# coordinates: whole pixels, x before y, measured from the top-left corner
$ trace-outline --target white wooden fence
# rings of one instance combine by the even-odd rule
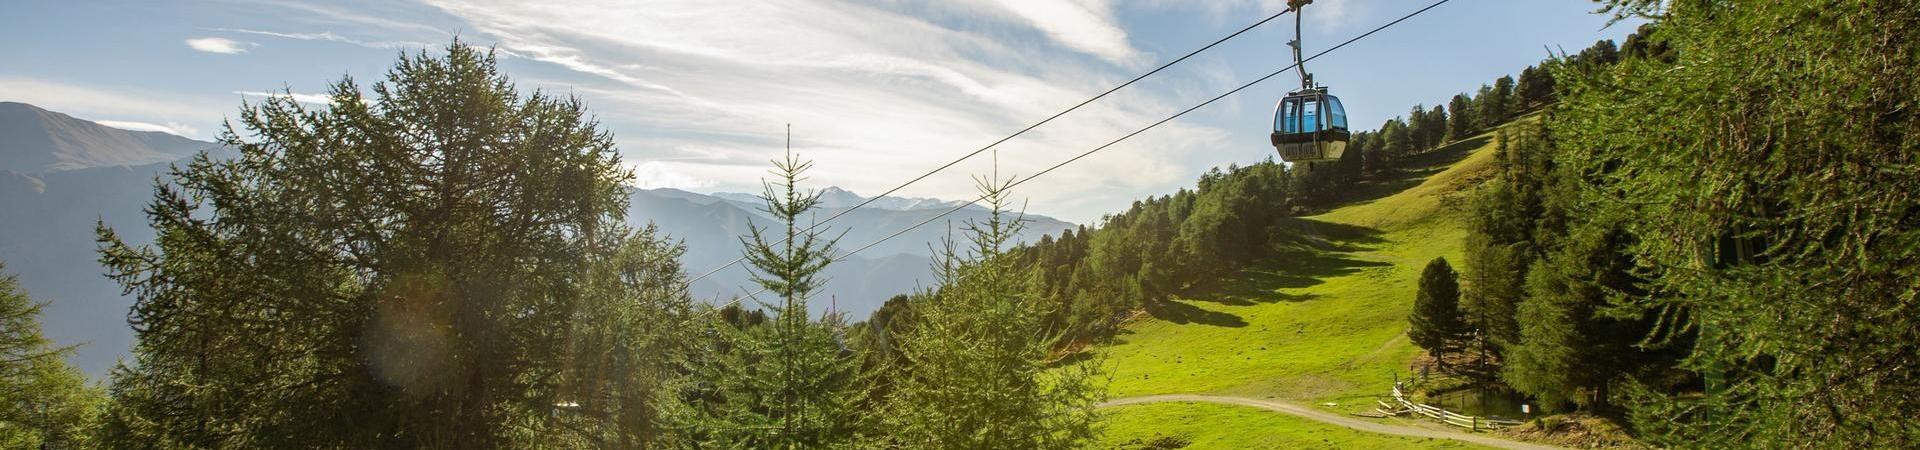
[[[1486,429],[1495,429],[1520,425],[1521,421],[1495,419],[1459,414],[1434,406],[1410,402],[1403,393],[1401,383],[1396,382],[1393,387],[1392,392],[1394,398],[1401,406],[1406,411],[1436,419],[1446,424],[1460,427],[1475,431]]]

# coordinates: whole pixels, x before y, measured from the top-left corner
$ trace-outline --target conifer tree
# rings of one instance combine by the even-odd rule
[[[578,100],[536,92],[524,97],[498,69],[493,53],[455,41],[440,52],[405,55],[369,95],[349,78],[332,86],[330,103],[315,109],[282,95],[244,107],[220,138],[240,156],[222,161],[201,154],[158,182],[147,214],[157,235],[154,245],[134,248],[103,224],[97,231],[106,272],[136,298],[128,319],[138,337],[131,362],[115,369],[105,432],[107,445],[173,448],[496,448],[560,442],[644,442],[651,439],[653,397],[631,396],[665,384],[671,371],[652,366],[676,358],[647,344],[663,329],[633,324],[667,322],[684,297],[631,283],[606,283],[602,275],[642,271],[655,280],[678,278],[677,265],[601,266],[620,262],[609,255],[641,238],[622,231],[627,191],[613,139],[593,122]],[[573,339],[602,333],[622,333],[619,358],[572,358],[590,344]],[[632,306],[603,310],[619,314],[582,314],[614,302]],[[617,369],[625,372],[603,377],[582,375]]]
[[[1476,120],[1473,114],[1473,99],[1464,94],[1456,94],[1451,100],[1448,108],[1453,113],[1449,119],[1447,132],[1450,140],[1456,140],[1463,139],[1474,134],[1478,131]]]
[[[1427,150],[1430,145],[1428,135],[1438,130],[1443,133],[1445,128],[1445,117],[1439,118],[1437,125],[1425,105],[1415,105],[1409,112],[1406,122],[1407,129],[1412,145],[1408,148],[1408,152],[1399,156],[1409,156]]]
[[[1444,258],[1435,258],[1425,267],[1418,285],[1413,313],[1410,317],[1409,339],[1424,349],[1444,366],[1444,356],[1451,346],[1463,333],[1464,324],[1460,318],[1458,276]]]
[[[1480,115],[1484,127],[1491,127],[1510,119],[1515,110],[1514,91],[1515,81],[1511,75],[1498,78],[1483,100],[1486,106]]]
[[[1660,19],[1636,55],[1610,67],[1575,68],[1561,73],[1564,114],[1552,122],[1573,171],[1594,177],[1582,192],[1596,216],[1617,214],[1631,241],[1631,258],[1657,295],[1623,297],[1624,310],[1657,316],[1665,324],[1647,345],[1671,342],[1691,351],[1684,366],[1704,379],[1692,389],[1665,390],[1653,383],[1636,400],[1635,426],[1665,446],[1756,447],[1914,448],[1920,439],[1911,411],[1920,410],[1920,381],[1912,363],[1920,352],[1920,326],[1911,312],[1920,296],[1920,213],[1920,124],[1912,110],[1920,82],[1920,12],[1910,1],[1872,0],[1845,3],[1615,0],[1605,3],[1623,15]],[[1667,52],[1646,52],[1656,43],[1670,43]]]
[[[1525,109],[1537,108],[1556,100],[1555,87],[1555,81],[1547,66],[1530,66],[1522,71],[1516,85],[1515,92],[1520,108]]]
[[[746,261],[754,268],[753,282],[775,300],[761,305],[772,312],[763,326],[741,328],[717,321],[712,325],[722,341],[696,370],[696,378],[711,385],[693,400],[685,420],[690,440],[709,446],[732,448],[820,448],[846,445],[854,435],[860,417],[852,407],[859,397],[855,390],[855,361],[841,344],[845,326],[835,314],[816,320],[809,316],[808,302],[826,280],[820,274],[834,261],[837,238],[810,220],[821,203],[819,192],[798,187],[813,163],[800,158],[789,149],[782,159],[774,160],[773,180],[763,182],[763,210],[778,221],[773,228],[749,227],[749,235],[741,238]]]
[[[1527,139],[1526,134],[1503,130],[1496,134],[1495,153],[1496,177],[1476,191],[1469,201],[1469,222],[1465,248],[1465,260],[1469,289],[1462,296],[1483,354],[1493,357],[1503,356],[1505,347],[1519,344],[1519,326],[1515,319],[1517,305],[1524,299],[1526,274],[1537,252],[1532,235],[1541,216],[1541,202],[1538,196],[1540,181],[1537,167],[1545,166],[1548,150],[1536,140]]]
[[[38,317],[43,305],[34,301],[21,291],[15,278],[5,273],[4,263],[0,263],[0,448],[69,449],[93,448],[95,428],[105,400],[105,394],[87,383],[83,374],[63,360],[72,348],[55,346],[43,334]]]
[[[920,320],[903,343],[903,354],[911,367],[898,382],[885,411],[889,439],[896,447],[938,449],[1065,449],[1081,447],[1095,436],[1096,406],[1105,390],[1096,384],[1098,365],[1092,362],[1058,363],[1051,356],[1060,336],[1042,321],[1051,305],[1035,300],[1028,277],[1007,250],[1025,220],[1018,214],[1008,212],[1008,183],[989,178],[979,181],[991,213],[985,222],[968,223],[963,229],[968,241],[964,250],[950,240],[936,263],[942,285],[914,308]]]
[[[1380,161],[1375,171],[1385,170],[1392,167],[1404,158],[1412,155],[1416,150],[1417,140],[1409,125],[1396,117],[1382,125],[1381,133],[1383,143]]]

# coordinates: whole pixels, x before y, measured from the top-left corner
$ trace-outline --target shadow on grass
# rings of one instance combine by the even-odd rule
[[[1387,266],[1391,264],[1354,258],[1351,254],[1384,242],[1380,231],[1371,228],[1299,218],[1287,218],[1272,230],[1274,242],[1270,253],[1251,266],[1207,284],[1189,287],[1183,296],[1186,301],[1212,303],[1231,306],[1245,306],[1283,302],[1299,302],[1313,299],[1318,295],[1285,293],[1280,290],[1305,288],[1323,283],[1325,279],[1352,274],[1370,267]],[[1182,317],[1195,322],[1205,323],[1198,313],[1183,310],[1178,306],[1163,306],[1166,311],[1155,312],[1155,316],[1166,319],[1163,315]]]
[[[1278,291],[1305,288],[1324,283],[1326,279],[1355,273],[1370,267],[1388,266],[1388,263],[1352,258],[1343,253],[1300,250],[1273,256],[1250,268],[1242,270],[1238,275],[1220,284],[1187,296],[1190,300],[1237,306],[1283,302],[1300,302],[1317,298],[1315,294],[1293,294]]]
[[[1486,146],[1494,137],[1490,134],[1482,134],[1465,140],[1456,141],[1427,152],[1416,155],[1408,159],[1404,167],[1418,167],[1436,173],[1466,158],[1472,150]]]
[[[1301,251],[1314,252],[1354,252],[1364,250],[1374,244],[1384,243],[1380,230],[1367,227],[1329,222],[1297,217],[1281,218],[1269,231],[1273,256],[1284,256],[1289,253]]]
[[[1207,310],[1179,300],[1170,299],[1151,303],[1145,308],[1149,314],[1158,319],[1178,324],[1196,324],[1236,328],[1247,326],[1247,322],[1239,316],[1229,313]]]
[[[1483,134],[1464,140],[1456,141],[1432,150],[1412,156],[1398,164],[1398,168],[1376,175],[1373,180],[1362,181],[1352,185],[1336,200],[1334,208],[1368,203],[1403,191],[1419,185],[1429,177],[1444,171],[1456,163],[1470,156],[1472,150],[1485,146],[1493,140],[1491,134]]]

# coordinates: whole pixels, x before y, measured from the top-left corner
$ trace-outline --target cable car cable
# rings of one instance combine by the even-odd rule
[[[1297,9],[1289,7],[1173,60],[1085,100],[956,159],[946,163],[877,195],[856,204],[808,227],[804,232],[812,232],[818,227],[902,189],[971,158],[1085,106],[1186,60],[1276,19]],[[696,282],[745,260],[744,255],[689,280],[689,283]],[[779,245],[788,242],[786,238],[774,244]]]
[[[1291,65],[1282,68],[1160,120],[1054,165],[1032,175],[1027,176],[1007,185],[1005,189],[1013,188],[1147,131],[1291,70],[1306,61],[1310,61],[1377,33],[1453,0],[1439,0],[1434,3],[1315,54]],[[940,214],[899,230],[883,238],[867,244],[833,259],[833,263],[843,261],[855,254],[929,223],[976,204],[988,196],[983,195],[977,198],[961,204]],[[705,315],[722,308],[738,304],[741,299],[757,295],[768,290],[764,287],[752,293],[737,298],[708,311]]]

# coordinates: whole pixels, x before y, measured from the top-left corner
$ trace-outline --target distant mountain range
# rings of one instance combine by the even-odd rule
[[[122,130],[21,103],[0,102],[0,260],[36,300],[48,302],[42,318],[48,336],[62,344],[81,344],[72,360],[90,375],[103,377],[117,359],[127,356],[133,339],[125,320],[131,302],[103,272],[96,259],[93,226],[97,219],[105,222],[131,243],[146,244],[154,239],[142,211],[151,198],[155,180],[164,175],[173,163],[203,150],[225,152],[216,144],[163,133]],[[828,283],[809,306],[817,314],[831,308],[862,320],[889,297],[931,284],[931,250],[966,221],[983,219],[988,211],[970,205],[949,216],[865,250],[827,269]],[[636,225],[651,223],[689,248],[682,262],[690,275],[699,275],[741,256],[741,238],[751,226],[772,226],[772,218],[760,210],[761,200],[755,195],[732,193],[702,194],[673,189],[635,189],[629,205],[628,220]],[[936,199],[883,197],[828,224],[829,232],[842,237],[838,248],[847,252],[966,203]],[[751,283],[748,270],[734,265],[694,284],[695,296],[712,302],[745,293]],[[817,216],[823,220],[867,199],[837,186],[821,189],[823,208]],[[1022,241],[1074,227],[1066,222],[1031,214]]]
[[[880,197],[867,204],[864,208],[898,211],[907,211],[925,209],[952,209],[968,202],[964,200],[947,200],[923,198]],[[821,207],[834,210],[854,207],[869,199],[837,187],[829,187],[820,191]],[[762,204],[762,199],[756,194],[722,192],[710,194],[711,196],[757,208]],[[970,205],[969,208],[984,209],[976,205]]]
[[[983,221],[990,212],[979,206],[968,206],[938,220],[868,248],[828,269],[826,290],[809,305],[818,313],[831,306],[857,320],[864,317],[891,296],[932,284],[930,262],[943,238],[962,239],[960,227],[968,221]],[[749,226],[769,227],[774,219],[762,211],[763,204],[757,196],[736,193],[700,194],[674,189],[647,189],[634,192],[627,216],[634,223],[652,222],[675,239],[683,240],[689,251],[683,262],[695,277],[738,258]],[[842,252],[858,249],[967,202],[883,197],[824,226],[828,236],[839,236],[838,247]],[[694,284],[694,295],[704,298],[731,298],[750,285],[749,272],[741,267],[730,267]],[[816,216],[822,220],[841,213],[866,199],[836,186],[820,190],[822,205]],[[1031,241],[1072,228],[1073,224],[1029,213],[1020,241]]]

